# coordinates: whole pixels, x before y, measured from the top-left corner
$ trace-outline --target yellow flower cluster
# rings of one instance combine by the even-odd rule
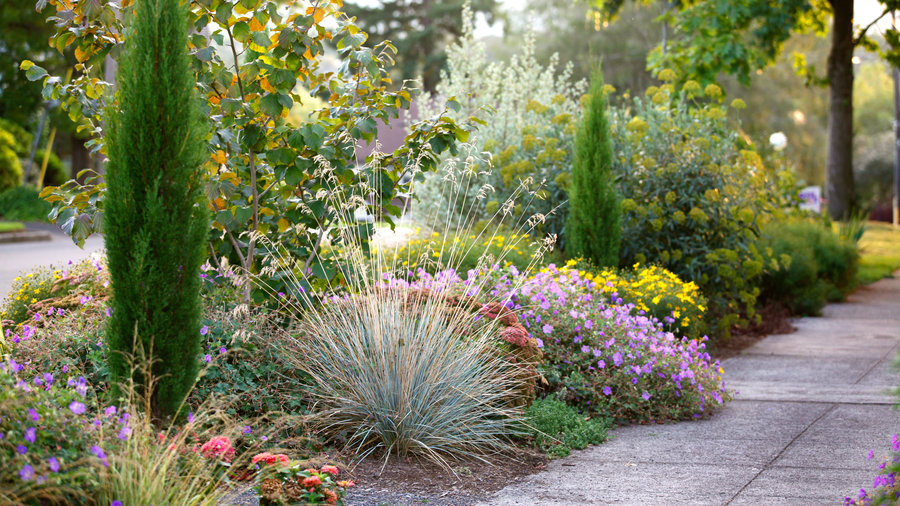
[[[576,269],[582,278],[594,282],[597,290],[608,296],[615,293],[626,303],[633,304],[638,310],[642,310],[660,319],[670,315],[676,320],[674,326],[684,334],[693,337],[705,331],[704,327],[703,316],[707,308],[706,301],[695,282],[684,282],[675,274],[657,265],[645,266],[636,263],[630,271],[625,271],[606,268],[598,272],[591,272],[578,268],[579,261],[570,260],[560,269],[561,273]]]
[[[27,312],[29,306],[50,296],[53,282],[62,277],[61,272],[57,270],[52,272],[39,270],[15,278],[11,291],[4,302],[0,311],[0,319],[5,320],[21,321]]]

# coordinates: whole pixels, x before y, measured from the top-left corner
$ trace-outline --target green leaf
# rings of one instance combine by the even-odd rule
[[[27,66],[26,72],[26,76],[29,81],[36,81],[48,75],[47,71],[39,66],[35,65],[31,62],[25,61],[23,64],[24,66],[26,62],[31,64]]]
[[[237,207],[234,213],[235,219],[239,224],[243,224],[249,221],[252,216],[253,211],[251,207]]]
[[[250,35],[250,28],[248,23],[244,21],[240,21],[232,27],[232,32],[235,39],[241,42],[245,42],[249,39]]]
[[[264,48],[269,47],[270,43],[269,37],[265,31],[260,32],[253,32],[251,39],[255,44]]]
[[[197,58],[202,61],[207,62],[211,61],[214,54],[214,48],[210,46],[211,47],[206,47],[199,49],[196,53]]]
[[[279,96],[276,94],[268,94],[263,97],[260,102],[260,111],[272,117],[278,117],[281,115],[282,105],[279,101]]]
[[[221,24],[227,26],[228,21],[231,16],[233,5],[229,2],[224,2],[216,9],[215,16],[216,20]]]
[[[288,109],[292,108],[293,104],[293,99],[288,95],[283,94],[279,94],[278,96],[278,100],[281,105]]]

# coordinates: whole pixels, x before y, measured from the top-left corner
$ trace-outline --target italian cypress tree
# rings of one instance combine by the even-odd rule
[[[602,74],[598,67],[592,78],[588,102],[585,106],[582,121],[576,134],[575,149],[569,194],[569,214],[564,232],[566,252],[571,258],[582,257],[601,267],[617,266],[620,238],[621,203],[616,191],[612,171],[612,146],[607,115],[607,99]]]
[[[188,52],[188,26],[186,6],[181,0],[138,0],[119,67],[117,105],[107,110],[108,136],[107,191],[104,212],[105,239],[112,285],[111,314],[106,331],[109,349],[108,364],[115,385],[128,380],[132,373],[127,356],[152,358],[153,392],[141,391],[149,396],[153,417],[160,418],[174,414],[197,377],[200,346],[200,266],[204,258],[204,242],[208,227],[208,216],[202,201],[203,190],[202,167],[206,157],[204,137],[208,127],[200,106]],[[135,383],[142,389],[150,383],[138,371]]]

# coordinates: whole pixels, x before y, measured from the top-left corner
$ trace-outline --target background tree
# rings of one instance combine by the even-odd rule
[[[615,22],[611,24],[593,9],[589,0],[528,0],[521,11],[513,11],[502,13],[506,24],[504,38],[488,41],[490,51],[499,59],[506,59],[520,48],[526,34],[533,31],[540,42],[535,49],[535,55],[539,62],[548,61],[552,54],[557,54],[562,64],[573,63],[573,78],[589,80],[597,61],[603,61],[604,80],[621,92],[628,91],[638,93],[657,82],[646,68],[648,54],[660,42],[662,35],[661,25],[653,21],[664,12],[660,4],[654,3],[647,4],[636,2],[624,5]]]
[[[344,10],[350,16],[355,16],[359,25],[368,35],[368,42],[373,46],[389,40],[397,49],[396,58],[401,80],[423,77],[423,86],[428,92],[433,92],[446,62],[446,47],[461,34],[463,0],[383,0],[376,6],[351,2],[345,3]],[[475,13],[483,13],[492,21],[498,0],[473,0],[470,6]]]
[[[824,79],[816,77],[814,69],[807,66],[801,57],[796,58],[799,71],[809,77],[809,81],[827,84],[830,92],[826,168],[826,198],[830,214],[837,218],[846,218],[853,209],[855,198],[853,171],[853,52],[858,47],[877,51],[891,61],[900,61],[900,35],[894,30],[888,30],[884,37],[890,45],[882,50],[868,35],[877,20],[865,26],[854,26],[854,0],[788,0],[780,2],[759,2],[752,0],[696,0],[678,2],[665,18],[677,34],[665,47],[659,46],[649,57],[650,66],[658,70],[667,67],[676,68],[686,77],[708,82],[715,80],[720,73],[734,74],[743,84],[748,84],[752,73],[772,63],[781,52],[787,39],[797,33],[813,33],[824,35],[831,20],[831,45]],[[625,0],[616,0],[599,4],[608,14],[616,14]],[[880,0],[884,8],[881,18],[900,5],[896,0]]]
[[[615,189],[612,172],[613,151],[607,114],[607,98],[601,71],[596,69],[592,78],[588,101],[575,140],[575,150],[569,190],[569,215],[565,231],[567,254],[572,258],[584,257],[599,267],[616,267],[619,262],[619,245],[621,230],[621,203]]]
[[[132,29],[127,34],[118,77],[119,101],[109,112],[106,212],[104,218],[107,252],[113,291],[108,329],[109,363],[114,382],[123,382],[132,374],[125,356],[140,353],[139,346],[155,361],[151,369],[157,383],[149,394],[154,417],[173,415],[196,379],[200,349],[200,265],[205,257],[204,244],[209,225],[203,201],[202,167],[207,158],[204,138],[207,133],[188,53],[188,21],[186,7],[178,0],[138,0]],[[138,384],[143,384],[148,378],[138,378]]]
[[[0,5],[0,117],[25,126],[40,106],[42,100],[40,83],[28,81],[26,74],[18,69],[19,61],[29,59],[48,69],[59,73],[66,63],[64,55],[48,46],[48,39],[53,33],[52,26],[45,21],[45,15],[35,11],[34,0],[4,0]]]

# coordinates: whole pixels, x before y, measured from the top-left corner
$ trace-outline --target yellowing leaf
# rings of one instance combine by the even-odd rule
[[[89,58],[90,54],[86,51],[82,50],[81,47],[76,47],[74,53],[75,57],[78,62],[83,62],[87,60]]]
[[[290,223],[285,218],[281,218],[278,222],[278,228],[279,232],[283,232],[290,228]]]
[[[313,14],[314,22],[318,24],[321,23],[324,18],[325,10],[318,7]]]
[[[225,208],[226,204],[224,200],[220,197],[217,197],[214,202],[214,205],[217,211]]]
[[[267,78],[263,77],[260,82],[260,85],[263,90],[269,93],[276,93],[277,91],[269,82]]]
[[[249,24],[251,32],[252,31],[263,31],[265,28],[262,23],[259,22],[256,18],[257,17],[252,17]]]
[[[224,164],[227,162],[227,158],[225,152],[222,150],[218,150],[212,155],[213,160],[219,164]]]
[[[29,60],[25,60],[21,62],[20,67],[21,70],[27,70],[35,65],[32,61]]]

